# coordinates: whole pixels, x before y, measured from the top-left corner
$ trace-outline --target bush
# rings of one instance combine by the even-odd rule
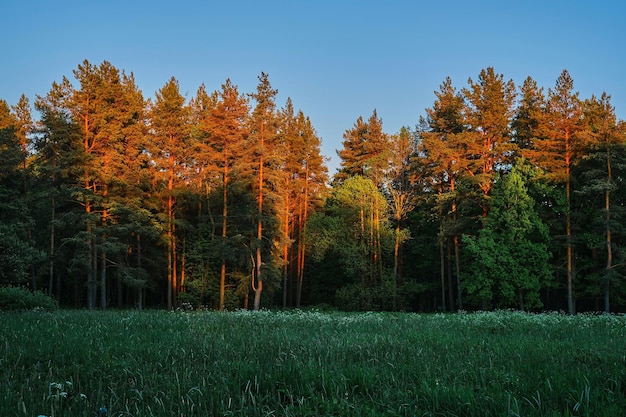
[[[36,310],[44,310],[49,311],[57,309],[57,303],[53,298],[39,291],[32,293],[28,289],[21,287],[10,287],[0,287],[0,311],[13,311]]]

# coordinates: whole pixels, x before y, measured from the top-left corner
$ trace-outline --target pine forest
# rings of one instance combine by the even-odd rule
[[[439,312],[511,309],[527,311],[626,312],[626,183],[626,124],[617,118],[608,92],[581,98],[567,69],[549,86],[540,86],[530,76],[519,86],[489,66],[460,85],[447,77],[435,88],[432,106],[397,132],[387,132],[376,110],[346,123],[337,171],[330,174],[313,121],[297,107],[297,99],[277,102],[278,92],[267,73],[260,73],[255,91],[243,92],[229,79],[213,91],[201,84],[191,98],[182,93],[174,76],[148,99],[138,87],[134,75],[105,61],[96,65],[85,60],[69,75],[53,83],[48,92],[12,104],[0,99],[0,287],[21,287],[53,296],[61,307],[92,309],[174,309],[249,310],[311,307],[355,311],[394,311]]]

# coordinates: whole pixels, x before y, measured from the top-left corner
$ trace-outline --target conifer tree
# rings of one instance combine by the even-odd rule
[[[592,208],[595,213],[599,212],[593,202],[597,200],[598,195],[604,195],[601,199],[603,212],[603,218],[595,215],[590,223],[600,224],[604,237],[604,242],[606,257],[605,265],[601,280],[601,284],[604,312],[609,313],[611,309],[611,287],[615,286],[618,274],[616,269],[620,266],[614,262],[615,254],[619,254],[621,241],[614,239],[621,228],[621,220],[624,216],[622,203],[613,201],[618,191],[620,178],[626,168],[624,154],[626,150],[626,137],[617,122],[614,108],[611,103],[609,94],[603,93],[600,99],[594,96],[584,101],[583,105],[585,129],[583,139],[585,143],[585,150],[577,167],[581,181],[580,193]]]
[[[512,133],[512,141],[516,146],[518,155],[528,149],[534,149],[534,138],[538,135],[538,131],[544,107],[545,107],[543,91],[531,77],[527,77],[520,89],[521,97],[520,102],[515,111],[511,125]]]
[[[294,210],[298,196],[297,192],[300,171],[299,163],[302,157],[303,146],[291,98],[289,96],[285,105],[279,112],[279,135],[281,146],[285,151],[285,157],[283,161],[284,175],[281,176],[282,182],[279,187],[282,193],[282,206],[278,211],[280,230],[280,236],[278,243],[282,251],[282,275],[283,295],[282,300],[283,308],[287,308],[289,290],[291,286],[290,278],[290,253],[295,241],[293,234],[293,227],[295,216]]]
[[[345,131],[342,149],[337,152],[340,159],[340,170],[335,174],[334,181],[339,183],[350,177],[358,175],[372,179],[377,186],[380,186],[384,172],[387,168],[390,155],[388,144],[389,138],[383,131],[382,124],[382,119],[378,117],[376,109],[366,122],[360,115],[352,128]]]
[[[565,213],[567,288],[567,301],[569,314],[575,314],[573,286],[574,278],[574,264],[571,213],[571,171],[574,163],[579,158],[583,143],[581,139],[582,121],[582,107],[578,92],[573,91],[573,80],[567,70],[563,70],[556,82],[555,89],[548,89],[548,96],[539,129],[540,134],[534,142],[534,148],[526,150],[525,154],[529,161],[545,171],[547,179],[554,183],[564,185],[566,202]]]
[[[390,207],[395,224],[393,266],[393,277],[396,288],[401,288],[403,283],[400,273],[400,255],[401,245],[409,238],[407,230],[403,228],[403,223],[408,215],[415,207],[417,203],[417,197],[415,183],[420,181],[424,173],[422,159],[417,157],[416,146],[413,133],[407,128],[403,127],[400,132],[390,137],[391,155],[389,170],[386,174],[385,190],[390,201]],[[396,297],[394,297],[394,311],[396,308]]]
[[[239,93],[237,87],[228,79],[222,86],[222,88],[214,105],[208,109],[208,112],[200,128],[207,134],[206,142],[210,149],[207,156],[213,159],[217,174],[221,179],[222,213],[221,236],[222,240],[219,291],[219,309],[224,310],[227,260],[226,251],[228,232],[229,215],[228,211],[229,205],[228,195],[233,169],[237,169],[237,161],[241,159],[243,151],[243,142],[247,135],[246,119],[248,115],[248,103],[245,97]]]
[[[439,235],[442,301],[445,307],[445,301],[444,238],[449,235],[454,246],[455,266],[458,308],[462,309],[460,257],[460,245],[457,209],[459,202],[457,187],[458,180],[469,173],[468,142],[468,136],[465,129],[463,112],[465,107],[462,95],[453,87],[451,78],[447,77],[435,93],[436,99],[432,108],[426,109],[427,118],[422,120],[420,136],[422,149],[425,155],[426,163],[431,171],[432,181],[438,192],[438,214],[440,221],[440,237]],[[449,293],[449,308],[454,308],[452,288],[452,282],[448,285]],[[446,215],[449,211],[451,215],[451,230],[446,230]]]
[[[321,141],[312,125],[311,120],[300,110],[297,116],[297,124],[300,137],[299,142],[302,146],[298,159],[299,163],[298,179],[296,191],[298,196],[298,219],[297,232],[294,237],[297,241],[297,260],[296,265],[297,285],[295,306],[299,307],[301,302],[304,279],[306,247],[305,229],[310,217],[322,203],[325,194],[328,177],[325,161],[320,151]]]
[[[176,296],[179,288],[178,275],[176,228],[176,205],[178,188],[186,182],[188,177],[187,170],[188,166],[185,142],[187,141],[190,129],[190,109],[180,91],[178,81],[172,76],[169,81],[156,93],[156,99],[151,109],[150,118],[153,135],[150,152],[155,170],[155,178],[163,189],[162,195],[166,210],[165,229],[167,248],[167,306],[169,310],[176,306]]]
[[[251,145],[250,149],[251,153],[249,161],[255,177],[257,205],[256,222],[256,241],[254,245],[255,256],[254,261],[254,275],[252,281],[252,288],[254,292],[253,309],[258,310],[260,306],[264,280],[262,273],[264,264],[262,255],[265,238],[263,230],[270,218],[265,201],[269,196],[271,190],[267,185],[275,178],[272,178],[276,171],[272,172],[272,167],[278,166],[276,159],[281,157],[275,149],[277,134],[277,122],[275,98],[279,91],[272,88],[267,74],[262,72],[258,79],[257,92],[250,94],[255,103],[249,122],[250,141]]]
[[[38,97],[35,103],[35,108],[41,115],[36,130],[34,148],[36,152],[35,161],[37,168],[37,186],[47,191],[43,199],[49,203],[49,212],[44,215],[46,221],[42,226],[49,229],[48,260],[48,294],[52,296],[54,290],[56,297],[60,302],[64,274],[60,273],[56,267],[61,261],[58,251],[59,242],[63,239],[68,239],[77,231],[69,227],[59,227],[59,213],[65,217],[70,209],[63,202],[72,200],[71,195],[74,187],[82,187],[80,184],[83,173],[80,168],[83,162],[82,152],[83,138],[80,125],[73,117],[67,102],[72,93],[73,89],[68,79],[64,78],[61,83],[54,82],[46,96]]]
[[[40,257],[32,242],[31,234],[33,223],[25,197],[23,188],[24,180],[23,163],[24,157],[22,144],[23,140],[20,133],[23,126],[18,114],[13,113],[10,107],[4,100],[0,100],[0,265],[0,283],[6,285],[20,285],[26,283],[30,274],[31,290],[36,290],[36,284],[32,270],[34,264]]]
[[[496,74],[493,68],[490,67],[481,71],[475,83],[470,77],[468,81],[469,87],[462,90],[468,105],[466,112],[466,121],[468,132],[468,157],[470,161],[470,171],[477,181],[483,195],[481,206],[485,217],[488,211],[487,199],[495,178],[496,171],[503,168],[511,163],[512,147],[510,127],[516,97],[515,86],[512,80],[504,81],[503,74]]]

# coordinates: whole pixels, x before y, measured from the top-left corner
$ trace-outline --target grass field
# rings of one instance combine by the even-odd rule
[[[435,315],[373,313],[267,312],[112,312],[59,311],[55,312],[0,313],[0,416],[96,416],[98,408],[108,408],[108,416],[524,416],[626,416],[626,316],[568,316],[556,314],[536,315],[511,312]]]

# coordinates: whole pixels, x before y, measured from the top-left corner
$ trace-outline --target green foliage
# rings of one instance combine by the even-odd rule
[[[336,304],[343,309],[368,310],[380,309],[387,304],[381,300],[394,299],[397,290],[394,283],[392,292],[387,291],[390,287],[384,284],[385,280],[390,279],[388,271],[393,261],[393,255],[395,232],[390,226],[388,204],[383,194],[379,192],[372,180],[359,176],[352,176],[335,188],[327,202],[326,212],[313,215],[307,226],[307,243],[314,260],[319,263],[332,263],[338,265],[343,273],[343,277],[336,295]]]
[[[25,225],[18,223],[8,224],[0,222],[0,285],[17,285],[25,283],[29,278],[30,268],[32,264],[43,260],[43,254],[32,245],[28,240]]]
[[[489,67],[458,91],[447,77],[420,123],[419,135],[405,128],[395,135],[386,134],[376,110],[366,119],[361,117],[345,132],[340,166],[328,200],[326,171],[317,134],[307,115],[295,111],[290,98],[281,111],[276,106],[277,91],[262,72],[255,94],[243,94],[227,79],[221,90],[208,95],[203,84],[188,101],[174,76],[146,103],[133,78],[106,61],[96,66],[84,60],[73,73],[72,81],[65,77],[34,103],[40,120],[32,123],[28,101],[24,95],[14,107],[0,99],[0,285],[29,283],[32,288],[45,288],[65,305],[94,307],[147,305],[173,307],[180,292],[179,302],[235,309],[245,306],[259,277],[264,283],[264,303],[282,283],[283,306],[332,302],[337,309],[383,309],[450,310],[464,303],[472,307],[565,308],[565,270],[578,309],[599,309],[604,297],[605,311],[624,310],[626,191],[624,149],[626,123],[617,120],[608,95],[581,101],[566,70],[547,94],[529,76],[520,88],[520,101],[515,105],[515,85]],[[513,159],[522,155],[532,163],[516,166],[509,175]],[[541,181],[533,171],[542,167]],[[459,235],[469,235],[461,245]]]
[[[0,287],[0,311],[13,311],[36,310],[43,310],[50,311],[58,309],[56,301],[52,298],[39,291],[34,293],[25,288],[21,287],[8,286],[6,287]]]
[[[500,307],[538,308],[542,306],[539,295],[542,286],[551,275],[548,262],[550,257],[548,249],[549,236],[547,227],[542,223],[534,207],[534,202],[528,194],[522,171],[516,166],[509,174],[501,176],[494,189],[491,201],[492,208],[484,223],[484,228],[474,237],[465,236],[464,240],[471,262],[466,283],[466,290],[475,304],[483,308],[495,306]]]

